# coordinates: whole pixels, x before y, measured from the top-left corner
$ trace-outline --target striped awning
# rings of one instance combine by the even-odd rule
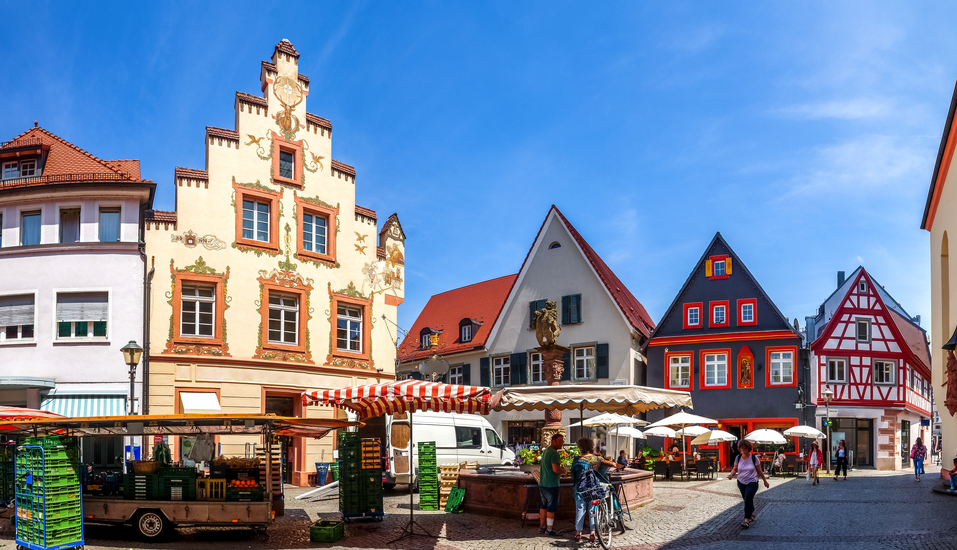
[[[118,416],[126,414],[126,394],[49,394],[42,399],[40,409],[69,417]]]
[[[333,406],[354,411],[362,417],[371,417],[387,414],[428,410],[446,412],[471,413],[488,414],[491,394],[488,388],[475,386],[445,384],[415,380],[405,380],[387,383],[350,387],[306,393],[302,396],[304,406],[320,404]]]

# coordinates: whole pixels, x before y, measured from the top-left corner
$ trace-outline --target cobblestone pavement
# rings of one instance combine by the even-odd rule
[[[818,549],[838,547],[842,550],[875,549],[957,549],[957,497],[931,493],[931,487],[939,481],[939,467],[932,466],[918,484],[911,472],[852,471],[846,482],[823,477],[819,486],[811,486],[802,478],[772,478],[770,489],[761,488],[756,498],[757,519],[750,529],[742,530],[743,504],[734,482],[721,478],[711,481],[669,482],[655,481],[655,502],[633,510],[628,532],[613,539],[615,548],[639,550],[693,548],[710,549]],[[392,543],[408,520],[408,494],[388,493],[384,522],[353,521],[346,526],[346,537],[335,545],[309,543],[308,525],[317,519],[338,519],[336,497],[308,504],[291,498],[302,489],[288,489],[285,514],[263,534],[242,529],[180,528],[163,543],[140,543],[130,527],[87,526],[87,550],[126,549],[232,549],[379,548],[445,550],[475,550],[591,548],[597,544],[575,544],[571,523],[560,522],[557,526],[564,536],[553,538],[538,535],[537,520],[521,525],[521,521],[466,514],[448,514],[441,512],[415,512],[418,525],[437,537],[415,536]],[[0,550],[13,549],[14,543],[9,527],[0,532]]]

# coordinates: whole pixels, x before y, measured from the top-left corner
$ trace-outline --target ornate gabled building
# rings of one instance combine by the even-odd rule
[[[132,396],[128,370],[118,349],[131,340],[144,341],[143,321],[145,261],[140,245],[144,213],[150,208],[155,188],[153,182],[141,179],[139,160],[102,160],[37,125],[0,146],[0,281],[0,404],[43,409],[73,417],[141,412],[142,370],[138,369]],[[96,468],[115,468],[122,465],[123,437],[84,441],[84,459]]]
[[[926,334],[919,324],[919,318],[912,318],[863,267],[858,267],[848,278],[842,270],[837,276],[837,289],[822,304],[808,326],[812,339],[812,395],[819,415],[830,413],[831,451],[842,438],[852,453],[852,466],[872,466],[882,470],[893,470],[908,466],[910,446],[918,436],[927,442],[932,408],[931,363]],[[834,394],[828,405],[820,396],[827,388]],[[927,420],[928,428],[921,428],[922,420]]]
[[[288,40],[277,44],[270,60],[260,64],[261,95],[235,93],[235,129],[206,127],[206,168],[175,168],[176,211],[151,211],[147,217],[146,246],[156,270],[152,295],[149,392],[151,414],[214,411],[319,417],[337,414],[331,409],[302,407],[300,394],[304,391],[380,382],[394,377],[395,347],[388,324],[395,324],[398,305],[404,300],[404,234],[395,213],[379,227],[376,212],[356,204],[356,170],[332,157],[332,123],[307,111],[310,80],[299,72],[299,54]],[[332,438],[309,442],[299,439],[286,443],[284,474],[287,482],[304,485],[316,462],[332,460]],[[244,454],[244,441],[223,441],[223,454]]]

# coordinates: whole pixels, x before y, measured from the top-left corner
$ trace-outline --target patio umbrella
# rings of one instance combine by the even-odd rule
[[[700,426],[689,426],[675,432],[677,436],[682,437],[688,436],[689,437],[696,437],[702,434],[710,432],[711,430],[707,428]]]
[[[638,429],[626,426],[614,428],[610,431],[610,434],[618,436],[625,436],[638,439],[644,439],[645,435]]]
[[[412,436],[413,424],[411,412],[428,410],[448,412],[488,414],[491,394],[488,388],[476,386],[454,385],[416,380],[404,380],[385,383],[311,392],[302,394],[303,406],[321,404],[350,410],[362,417],[371,417],[394,413],[409,413],[409,435],[410,469],[414,448]],[[413,526],[418,524],[414,521],[412,482],[409,486],[410,504],[410,518],[400,539],[407,535],[415,535]]]
[[[693,445],[712,445],[718,443],[735,441],[739,438],[725,431],[719,430],[711,430],[696,437],[689,443]]]
[[[644,422],[633,418],[615,413],[605,413],[589,418],[573,424],[570,424],[569,427],[584,426],[618,426],[624,424],[629,425]],[[616,435],[615,446],[617,450],[618,444],[617,437]]]
[[[821,431],[809,426],[796,426],[788,429],[783,432],[784,435],[789,437],[818,438],[826,438],[826,435]]]
[[[759,429],[748,434],[743,438],[746,440],[758,444],[763,444],[782,445],[787,443],[786,438],[780,433],[774,430],[768,429]]]
[[[666,426],[679,429],[683,429],[698,424],[717,424],[718,421],[709,418],[695,415],[682,411],[667,417],[650,425],[651,427],[662,426]],[[687,451],[683,455],[683,465],[686,466]]]
[[[676,435],[675,431],[665,426],[659,426],[644,430],[642,435],[648,436],[652,436],[674,438]]]

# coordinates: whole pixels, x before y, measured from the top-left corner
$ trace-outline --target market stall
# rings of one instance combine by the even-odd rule
[[[82,497],[83,522],[132,524],[145,539],[154,540],[162,536],[171,526],[188,525],[266,527],[274,518],[272,497],[273,489],[272,461],[243,457],[214,457],[208,453],[210,467],[208,472],[172,463],[164,444],[157,443],[152,460],[128,462],[129,469],[113,492],[100,489],[95,495],[85,491]],[[260,435],[269,458],[274,435],[320,438],[332,430],[354,426],[353,422],[328,419],[308,419],[262,415],[173,415],[169,416],[132,416],[38,419],[5,422],[4,435],[36,438],[38,447],[44,446],[44,435],[94,437],[135,436],[192,436],[209,442],[213,436]],[[64,472],[71,468],[78,474],[83,472],[78,461],[65,463]]]

